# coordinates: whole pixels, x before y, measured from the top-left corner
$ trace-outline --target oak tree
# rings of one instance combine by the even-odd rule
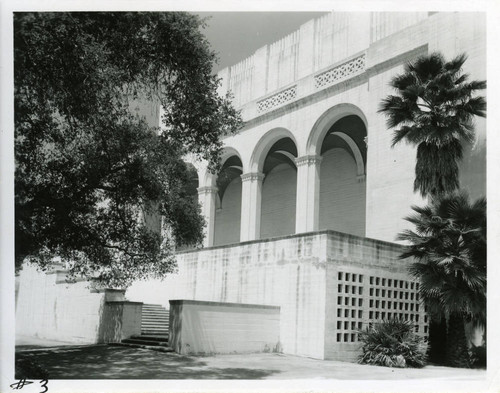
[[[241,121],[239,114],[232,106],[229,97],[222,97],[216,92],[220,81],[211,71],[216,56],[201,31],[205,22],[196,16],[181,12],[151,13],[14,13],[15,126],[15,242],[17,267],[26,259],[45,269],[57,256],[68,264],[71,275],[92,278],[105,285],[126,286],[134,279],[163,276],[175,268],[173,249],[176,244],[196,244],[201,242],[204,225],[196,197],[192,195],[192,178],[183,158],[187,153],[206,160],[216,168],[222,143],[221,137],[238,129]],[[154,114],[162,106],[161,127],[156,127],[136,107],[151,109]],[[150,219],[160,213],[169,228],[169,236],[161,236],[158,221]]]

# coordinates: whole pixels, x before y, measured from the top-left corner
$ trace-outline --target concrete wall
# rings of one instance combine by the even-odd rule
[[[337,334],[353,334],[351,322],[369,323],[382,318],[381,312],[388,312],[386,304],[372,307],[380,314],[370,314],[369,300],[381,300],[382,293],[370,295],[370,289],[377,284],[370,284],[370,277],[408,279],[405,263],[397,259],[402,249],[397,245],[330,231],[319,232],[251,242],[181,253],[177,256],[179,272],[161,281],[134,284],[127,292],[128,299],[162,304],[168,307],[169,300],[181,299],[280,306],[280,340],[284,353],[319,358],[352,360],[352,351],[358,349],[358,341],[337,342]],[[363,294],[349,297],[349,302],[354,298],[362,297],[363,303],[341,308],[343,313],[348,308],[349,316],[338,317],[338,287],[339,281],[338,272],[364,274]],[[348,330],[343,327],[337,330],[337,321],[349,322]],[[362,316],[351,316],[352,309],[364,311]],[[411,301],[414,307],[418,300],[414,297]]]
[[[33,265],[25,264],[20,272],[18,297],[16,311],[16,334],[52,340],[86,344],[108,342],[117,342],[126,337],[140,333],[142,303],[128,302],[124,300],[124,291],[107,289],[99,290],[92,289],[88,281],[78,281],[74,283],[66,283],[66,271],[55,269],[47,273],[38,271]]]
[[[365,236],[366,204],[366,182],[357,180],[356,164],[353,158],[346,150],[337,148],[330,150],[323,154],[323,159],[321,163],[320,175],[319,230],[330,229],[360,236]]]
[[[94,343],[99,341],[99,325],[105,299],[105,293],[91,293],[88,288],[88,283],[83,281],[72,284],[56,283],[57,274],[47,274],[37,271],[34,266],[25,265],[20,273],[20,284],[16,314],[16,334],[55,340],[66,341],[78,343]]]
[[[137,282],[127,290],[127,297],[131,300],[156,303],[169,307],[169,300],[181,299],[280,306],[280,339],[285,353],[322,358],[324,349],[323,339],[324,333],[326,246],[326,235],[313,234],[309,236],[291,236],[270,241],[249,242],[238,245],[208,248],[199,251],[177,254],[178,274],[173,274],[162,281]]]
[[[170,300],[169,345],[179,354],[203,354],[267,352],[278,352],[280,347],[279,341],[280,319],[279,307],[245,304],[206,302],[187,300]]]
[[[123,339],[131,337],[133,335],[141,335],[142,307],[143,302],[115,301],[106,301],[103,311],[99,327],[99,342],[110,343],[115,342],[119,342]]]
[[[372,323],[392,318],[398,318],[412,321],[416,333],[426,337],[428,330],[428,320],[417,293],[418,285],[408,276],[407,269],[408,262],[397,259],[401,252],[401,247],[395,244],[375,241],[371,239],[362,239],[352,236],[339,234],[329,238],[328,247],[327,283],[326,287],[325,346],[324,358],[331,360],[355,361],[360,353],[360,344],[357,331],[366,329]]]

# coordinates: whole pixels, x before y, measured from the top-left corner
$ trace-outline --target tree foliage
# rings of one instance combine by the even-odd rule
[[[469,75],[462,72],[462,67],[467,58],[463,53],[447,63],[440,53],[433,53],[406,64],[404,72],[392,79],[391,85],[396,91],[396,95],[390,95],[382,101],[379,111],[387,116],[387,126],[394,129],[393,146],[404,140],[417,147],[417,161],[415,171],[414,191],[420,191],[422,196],[443,194],[459,188],[458,165],[463,155],[462,143],[474,141],[474,116],[485,117],[486,103],[484,97],[474,95],[478,91],[486,88],[486,81],[468,81]]]
[[[432,318],[436,320],[442,319],[447,321],[448,330],[447,347],[447,364],[457,366],[467,365],[467,344],[465,340],[464,321],[469,321],[481,326],[486,327],[486,202],[483,197],[472,203],[464,192],[457,192],[434,198],[427,207],[411,207],[416,213],[406,219],[415,226],[415,230],[407,230],[398,235],[399,240],[409,241],[411,244],[401,258],[413,257],[417,260],[409,267],[410,273],[420,281],[420,293]]]
[[[174,268],[172,249],[175,243],[199,243],[202,237],[203,222],[196,199],[190,192],[190,174],[182,157],[190,153],[217,166],[222,136],[240,127],[241,117],[231,106],[229,98],[217,95],[218,78],[212,74],[212,65],[216,59],[207,41],[200,31],[204,24],[198,17],[185,13],[16,13],[14,17],[15,115],[15,150],[16,262],[18,266],[27,257],[43,268],[57,256],[69,263],[71,274],[92,277],[106,285],[127,285],[133,279],[164,275]],[[158,210],[170,228],[171,236],[162,239],[157,224],[155,229],[143,218],[153,216]],[[163,109],[161,133],[136,107],[153,111],[161,105]]]

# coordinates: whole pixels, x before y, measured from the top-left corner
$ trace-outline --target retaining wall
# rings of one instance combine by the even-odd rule
[[[86,281],[79,281],[72,283],[66,282],[66,271],[57,267],[47,272],[38,271],[33,265],[25,264],[19,275],[19,287],[16,305],[16,334],[19,335],[59,341],[85,344],[115,342],[135,334],[140,334],[142,303],[125,301],[124,290],[102,289],[92,289],[90,283]]]
[[[279,338],[280,314],[280,307],[234,303],[209,302],[188,300],[170,300],[169,342],[171,347],[177,352],[183,354],[249,353],[256,352],[278,352],[280,348]]]
[[[310,233],[210,248],[178,254],[178,274],[172,274],[163,281],[158,280],[135,284],[126,292],[129,299],[162,304],[169,308],[169,301],[178,299],[230,303],[245,303],[280,307],[279,335],[283,353],[323,359],[353,360],[359,351],[357,330],[377,320],[397,311],[388,305],[388,279],[393,287],[397,279],[398,315],[401,301],[403,318],[412,314],[415,321],[418,312],[419,333],[424,334],[426,323],[422,306],[417,310],[416,283],[410,289],[411,281],[406,272],[406,263],[398,259],[403,247],[395,244],[329,231]],[[406,299],[405,292],[413,293],[413,299]],[[403,292],[403,299],[399,300],[399,292]],[[350,282],[354,274],[357,282]],[[403,288],[398,288],[403,281]]]

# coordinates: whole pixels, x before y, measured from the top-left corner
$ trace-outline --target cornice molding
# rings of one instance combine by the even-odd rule
[[[249,172],[251,173],[246,173],[241,175],[242,182],[249,181],[261,181],[263,180],[265,176],[263,173],[257,172]]]
[[[309,166],[314,165],[318,165],[322,162],[322,157],[317,155],[307,155],[296,158],[295,161],[297,167],[305,165]]]

